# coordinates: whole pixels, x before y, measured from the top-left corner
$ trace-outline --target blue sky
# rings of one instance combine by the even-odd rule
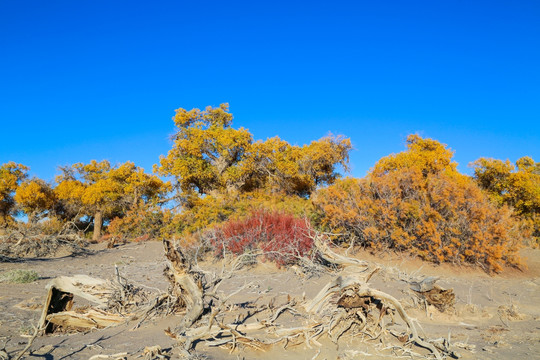
[[[171,146],[168,137],[175,131],[171,118],[176,108],[203,107],[229,101],[235,126],[248,128],[257,140],[278,135],[291,143],[304,144],[330,133],[350,136],[355,148],[351,156],[352,176],[363,176],[380,157],[403,150],[405,137],[412,132],[439,140],[453,148],[462,172],[468,172],[467,164],[482,156],[514,160],[526,154],[540,162],[540,2],[536,1],[253,1],[247,2],[177,1],[5,1],[0,1],[0,164],[11,160],[31,166],[31,174],[51,181],[60,165],[106,159],[114,163],[130,160],[148,170]]]

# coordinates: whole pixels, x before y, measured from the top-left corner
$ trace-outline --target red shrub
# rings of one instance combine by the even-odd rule
[[[217,255],[222,254],[226,250],[238,255],[248,251],[260,249],[264,252],[265,258],[274,261],[280,266],[293,263],[300,257],[308,253],[313,245],[311,226],[307,220],[297,218],[290,214],[264,211],[256,211],[243,220],[231,220],[225,223],[214,232],[215,235],[211,241]]]

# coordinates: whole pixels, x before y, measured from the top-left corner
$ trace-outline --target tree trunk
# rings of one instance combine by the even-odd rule
[[[32,212],[32,213],[28,215],[28,221],[29,225],[33,226],[37,224],[38,221],[36,212]]]
[[[95,241],[99,241],[101,238],[101,230],[103,222],[103,217],[102,212],[101,210],[97,210],[94,217],[94,230],[92,240]]]

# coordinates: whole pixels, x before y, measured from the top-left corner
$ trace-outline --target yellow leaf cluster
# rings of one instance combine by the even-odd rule
[[[15,202],[14,201],[13,196],[19,185],[27,176],[28,167],[14,162],[8,162],[0,166],[0,227],[8,225],[13,223],[13,214]]]
[[[243,174],[239,167],[240,160],[253,141],[251,133],[245,129],[233,129],[230,125],[232,121],[232,114],[228,113],[228,104],[223,104],[217,108],[207,107],[205,111],[195,109],[188,111],[181,109],[176,109],[176,115],[173,119],[179,129],[173,138],[174,144],[167,157],[161,157],[160,164],[156,169],[161,175],[176,177],[179,186],[183,192],[195,191],[202,195],[217,191],[223,192],[228,188],[236,188]]]
[[[540,163],[536,162],[531,157],[522,157],[516,161],[516,167],[508,160],[504,161],[490,158],[481,158],[472,163],[474,170],[474,176],[478,184],[487,191],[491,198],[500,205],[507,205],[513,207],[518,215],[531,224],[536,241],[540,244]]]
[[[164,210],[159,207],[152,204],[139,203],[132,208],[122,217],[117,217],[111,220],[107,230],[111,236],[121,240],[146,240],[159,239],[166,235],[166,224],[169,224],[172,217],[171,210]]]
[[[242,193],[235,196],[209,195],[202,197],[190,197],[189,207],[185,207],[181,213],[177,214],[171,223],[167,226],[166,233],[172,236],[177,235],[187,236],[218,224],[230,219],[241,219],[259,210],[266,210],[276,212],[288,213],[300,217],[310,217],[314,215],[314,209],[311,201],[302,197],[290,196],[284,193],[276,193],[272,194],[262,190],[246,193]]]
[[[62,169],[63,173],[57,179],[58,184],[55,189],[56,196],[61,202],[62,208],[66,213],[67,218],[76,215],[81,216],[85,215],[92,216],[99,211],[105,220],[124,216],[132,208],[142,203],[158,202],[170,189],[170,184],[153,175],[145,173],[143,169],[129,162],[113,166],[106,160],[99,162],[92,160],[89,164],[78,163]]]
[[[192,194],[207,195],[244,193],[263,190],[274,193],[284,192],[290,195],[307,197],[319,186],[333,182],[339,176],[335,168],[340,165],[347,170],[348,154],[351,148],[350,140],[342,137],[329,136],[305,146],[293,146],[278,137],[271,138],[264,141],[253,142],[253,136],[246,128],[235,129],[231,127],[233,117],[228,111],[228,104],[223,104],[216,108],[207,107],[205,111],[178,109],[174,120],[178,128],[177,132],[173,137],[174,145],[166,157],[161,157],[160,166],[155,169],[162,175],[175,177],[178,185],[184,194]]]
[[[38,179],[32,179],[32,180],[24,182],[17,188],[14,199],[22,210],[28,215],[30,221],[34,221],[36,216],[41,213],[43,213],[53,209],[55,202],[55,195],[51,186],[42,180]]]
[[[335,167],[340,164],[346,172],[348,168],[349,151],[352,147],[350,139],[331,135],[303,146],[291,145],[287,142],[276,137],[254,143],[245,156],[242,163],[243,172],[247,175],[243,190],[264,189],[273,193],[280,192],[304,197],[308,196],[319,186],[333,183],[339,176]]]
[[[407,137],[407,150],[397,154],[393,154],[383,158],[378,161],[372,170],[373,176],[381,175],[393,171],[414,168],[420,170],[423,175],[434,174],[443,171],[452,172],[456,172],[457,163],[452,161],[453,153],[446,145],[432,139],[426,139],[414,134]]]

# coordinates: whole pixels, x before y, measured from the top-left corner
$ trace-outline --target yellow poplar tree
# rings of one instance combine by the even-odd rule
[[[423,138],[415,134],[410,134],[406,140],[407,150],[399,153],[386,156],[379,160],[371,171],[372,176],[379,176],[389,172],[407,169],[417,169],[425,176],[443,171],[451,173],[456,173],[457,162],[452,161],[453,153],[446,145],[432,139],[427,138]]]
[[[43,216],[49,213],[54,209],[55,201],[55,196],[54,191],[51,186],[44,181],[43,180],[35,178],[31,180],[23,182],[17,189],[14,198],[18,206],[28,217],[29,223],[35,223]]]
[[[169,185],[153,175],[146,174],[142,169],[129,162],[116,166],[111,166],[107,160],[99,162],[92,160],[89,164],[77,163],[70,167],[62,169],[63,173],[57,180],[58,184],[55,190],[57,197],[65,203],[66,207],[77,208],[79,216],[89,216],[93,218],[94,229],[93,240],[100,239],[103,222],[117,216],[122,216],[132,207],[140,201],[148,202],[161,197],[168,191]]]
[[[515,167],[509,160],[504,161],[490,158],[480,158],[471,164],[474,168],[474,176],[479,185],[489,193],[490,197],[500,205],[506,204],[512,206],[518,215],[532,223],[533,229],[533,235],[540,243],[540,163],[535,161],[529,157],[522,157],[516,161]]]
[[[178,129],[173,138],[173,147],[166,157],[162,156],[156,171],[162,175],[175,177],[179,188],[184,194],[218,194],[253,191],[268,187],[275,191],[283,191],[287,193],[301,196],[308,195],[319,185],[332,182],[339,176],[335,168],[340,164],[347,169],[348,155],[351,148],[350,140],[342,137],[329,136],[305,146],[293,146],[277,137],[262,141],[253,142],[253,135],[245,128],[233,129],[232,125],[233,116],[229,111],[229,104],[222,104],[218,107],[208,107],[203,111],[197,109],[187,110],[180,108],[173,119]]]
[[[13,196],[19,185],[27,176],[28,167],[14,162],[9,162],[0,166],[0,227],[8,226],[13,223],[13,213],[15,209],[15,202]]]
[[[216,108],[208,107],[203,111],[196,109],[188,111],[181,108],[176,110],[176,114],[173,119],[178,129],[173,137],[174,145],[166,157],[162,156],[157,170],[161,175],[172,176],[176,178],[179,189],[185,193],[195,192],[201,194],[209,194],[213,192],[221,192],[238,188],[242,181],[242,173],[239,163],[252,142],[252,135],[245,128],[233,129],[231,125],[233,117],[228,111],[228,104],[222,104]]]

